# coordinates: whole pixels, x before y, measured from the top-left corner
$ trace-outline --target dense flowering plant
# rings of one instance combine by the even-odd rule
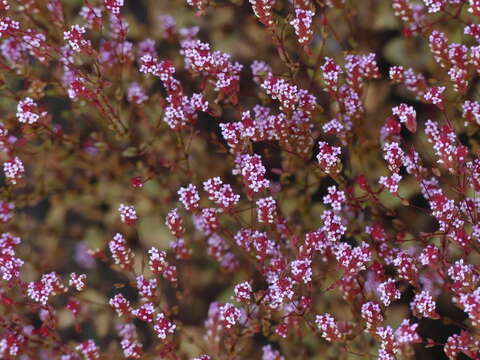
[[[403,359],[480,359],[480,0],[0,0],[0,159],[3,171],[0,183],[0,358],[25,360],[164,359],[178,360]]]

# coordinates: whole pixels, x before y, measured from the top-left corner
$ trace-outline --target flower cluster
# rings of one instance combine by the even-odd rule
[[[236,166],[233,171],[233,175],[241,175],[243,179],[244,184],[247,190],[247,196],[251,197],[255,194],[262,192],[269,188],[270,184],[269,180],[265,178],[266,169],[262,163],[261,155],[255,154],[253,155],[245,154],[244,155],[240,155],[235,158]]]
[[[47,303],[50,297],[65,292],[67,289],[62,283],[60,278],[56,272],[52,272],[42,275],[40,281],[34,282],[30,282],[28,285],[27,293],[30,298],[34,301],[39,303],[45,306]]]
[[[125,238],[120,233],[116,233],[113,238],[109,243],[109,248],[115,263],[124,269],[131,268],[133,261],[133,254],[131,250],[128,246]]]
[[[33,124],[37,122],[40,118],[45,116],[46,112],[39,111],[38,106],[30,97],[26,97],[26,98],[19,102],[17,106],[17,113],[16,115],[19,122],[29,124]]]
[[[295,28],[295,31],[299,39],[300,44],[306,45],[310,42],[313,35],[313,32],[311,28],[312,22],[312,18],[316,14],[312,11],[300,9],[295,9],[295,19],[289,23]]]
[[[214,177],[204,182],[203,186],[208,195],[208,199],[212,201],[223,209],[226,210],[230,209],[236,205],[240,199],[239,195],[234,193],[230,184],[224,184],[220,177]]]
[[[21,239],[17,237],[13,236],[9,233],[3,233],[0,237],[0,272],[4,280],[9,281],[20,276],[20,268],[24,265],[24,261],[17,257],[15,251],[15,247],[21,243]]]
[[[66,40],[71,49],[75,52],[78,52],[91,46],[90,41],[86,39],[84,35],[86,31],[85,28],[78,25],[73,25],[69,31],[64,31],[64,40]]]
[[[363,0],[136,1],[0,0],[0,158],[4,175],[0,184],[0,359],[153,359],[234,360],[248,357],[265,360],[347,358],[391,360],[410,359],[479,359],[480,347],[480,174],[478,77],[480,73],[480,0]]]
[[[12,160],[7,161],[3,163],[4,174],[8,181],[14,185],[21,181],[23,177],[23,172],[24,174],[25,170],[22,160],[19,157],[15,156]]]
[[[135,224],[137,220],[137,216],[135,207],[130,205],[121,204],[118,209],[122,223],[128,224],[129,225],[133,225]]]

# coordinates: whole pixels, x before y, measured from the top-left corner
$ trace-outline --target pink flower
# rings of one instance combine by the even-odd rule
[[[175,330],[176,326],[175,324],[167,319],[164,313],[159,313],[156,317],[154,323],[154,329],[158,337],[163,340],[166,339],[167,335],[169,334],[173,334]]]
[[[239,309],[238,309],[231,304],[230,303],[226,303],[220,307],[220,319],[223,323],[226,328],[229,329],[238,323],[241,314]]]
[[[64,40],[66,40],[71,49],[75,52],[80,52],[81,50],[90,48],[91,44],[90,41],[84,38],[84,34],[86,33],[86,29],[84,27],[77,25],[73,25],[69,31],[64,31]]]
[[[136,211],[134,206],[129,205],[121,204],[118,209],[122,223],[124,223],[128,225],[135,225],[135,224],[137,220],[137,216]]]
[[[289,23],[294,27],[296,35],[298,36],[300,44],[304,45],[308,45],[311,40],[313,33],[312,28],[311,30],[312,18],[316,14],[312,11],[300,9],[295,9],[295,19]]]

